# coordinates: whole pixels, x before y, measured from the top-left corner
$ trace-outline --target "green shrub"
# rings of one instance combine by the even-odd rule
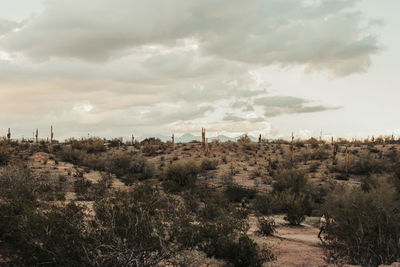
[[[308,180],[303,171],[293,170],[286,170],[288,171],[283,171],[276,177],[276,181],[273,185],[273,192],[276,193],[280,193],[284,191],[289,191],[295,194],[299,194],[304,192],[308,190]]]
[[[99,266],[130,266],[134,262],[134,266],[154,266],[162,260],[168,257],[172,250],[172,241],[173,237],[171,228],[173,227],[172,220],[177,215],[176,211],[177,203],[166,197],[161,195],[156,189],[147,185],[135,187],[134,192],[121,192],[117,194],[115,198],[103,199],[95,203],[94,208],[96,215],[96,225],[98,225],[100,246]]]
[[[275,211],[274,206],[274,199],[273,195],[269,194],[257,194],[253,202],[252,203],[252,208],[263,215],[269,215],[271,214]]]
[[[167,167],[164,173],[164,179],[168,181],[171,181],[175,183],[180,187],[186,187],[193,186],[195,183],[197,179],[197,175],[199,174],[200,170],[199,166],[193,161],[176,161]]]
[[[79,140],[73,139],[73,138],[66,141],[66,142],[70,144],[73,149],[82,150],[88,153],[97,153],[106,151],[105,143],[103,139],[96,137],[93,137],[85,139],[83,138]]]
[[[217,168],[218,164],[218,160],[206,158],[204,158],[201,163],[200,166],[201,169],[204,170],[215,170]]]
[[[9,165],[11,166],[4,167],[0,169],[0,198],[4,200],[5,199],[12,201],[18,202],[42,200],[45,201],[64,200],[65,196],[65,192],[64,189],[65,183],[53,177],[48,173],[43,173],[35,174],[25,167],[21,165]]]
[[[328,220],[326,241],[325,246],[332,261],[336,261],[343,260],[350,264],[366,266],[377,266],[381,264],[389,264],[400,259],[400,248],[399,244],[400,236],[400,203],[399,196],[392,184],[388,182],[386,177],[374,177],[375,182],[369,183],[368,191],[358,188],[343,186],[338,187],[329,194],[324,205],[325,212],[330,215],[333,220]]]
[[[252,199],[255,197],[256,193],[257,192],[253,189],[248,189],[241,186],[237,184],[233,183],[232,183],[226,186],[225,193],[229,201],[234,202],[240,202],[244,199]]]
[[[125,178],[134,177],[140,180],[148,179],[154,176],[156,172],[154,165],[147,160],[143,155],[130,153],[128,152],[118,151],[112,154],[107,160],[106,170],[110,172],[115,174],[118,178],[122,178],[123,181]]]
[[[288,221],[291,225],[300,225],[305,219],[306,215],[309,215],[311,211],[310,208],[310,203],[308,197],[303,195],[298,195],[288,194],[286,197],[284,205],[284,209],[286,213],[284,220]]]
[[[217,249],[214,256],[218,258],[224,259],[234,266],[237,267],[245,267],[252,266],[256,267],[260,266],[261,267],[263,263],[274,258],[272,253],[269,251],[269,257],[265,257],[265,254],[259,253],[257,244],[253,241],[246,235],[241,235],[237,242],[228,238],[222,237],[217,240]]]
[[[0,212],[2,215],[0,219],[0,236],[2,253],[7,262],[6,266],[41,266],[45,263],[51,266],[89,266],[92,262],[92,254],[85,254],[91,251],[93,243],[85,229],[83,208],[71,203],[65,206],[52,207],[44,212],[32,207],[38,206],[32,202],[26,202],[22,203],[4,203],[0,204]]]
[[[10,154],[5,148],[1,147],[0,148],[0,166],[5,165],[7,165],[9,163],[10,159]]]
[[[259,231],[262,235],[267,236],[269,236],[274,234],[276,230],[276,226],[275,221],[273,218],[267,218],[259,217],[258,219]]]
[[[89,192],[89,188],[92,186],[92,182],[82,177],[74,181],[74,191],[77,195],[81,197],[85,197],[85,195]]]

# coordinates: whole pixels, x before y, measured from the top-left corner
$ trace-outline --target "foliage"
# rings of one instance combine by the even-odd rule
[[[2,147],[0,147],[0,166],[5,165],[7,165],[10,160],[10,154],[7,150],[6,148]]]
[[[305,216],[310,214],[312,209],[312,201],[311,187],[308,182],[307,178],[304,173],[305,172],[294,170],[287,170],[289,171],[284,171],[278,175],[276,181],[273,185],[273,192],[276,196],[275,203],[280,206],[279,208],[286,213],[285,220],[289,221],[290,224],[295,225],[299,225],[305,218]]]
[[[255,197],[256,193],[257,192],[253,189],[248,189],[243,187],[239,185],[234,183],[231,183],[226,186],[225,193],[229,201],[234,202],[240,202],[244,199],[252,199]]]
[[[72,138],[68,140],[67,139],[67,143],[70,143],[71,148],[74,149],[78,150],[82,150],[88,153],[97,153],[106,151],[105,142],[103,139],[96,137],[93,137],[89,138],[83,138],[79,140]]]
[[[260,233],[265,236],[269,236],[274,234],[276,230],[276,226],[275,221],[273,218],[266,217],[268,218],[259,217],[258,219],[259,229]]]
[[[390,264],[400,258],[400,248],[399,244],[400,236],[400,203],[399,196],[392,184],[387,181],[386,177],[381,177],[375,176],[369,186],[367,191],[360,188],[352,188],[344,186],[338,187],[328,195],[324,206],[325,212],[333,218],[327,226],[326,247],[331,260],[336,261],[341,259],[351,264],[366,266],[377,266],[381,264]]]
[[[201,163],[200,166],[201,169],[204,170],[215,170],[217,168],[218,164],[218,160],[206,158],[204,158]]]
[[[178,162],[174,162],[165,169],[164,176],[164,180],[177,185],[182,188],[185,187],[189,187],[194,185],[197,179],[197,175],[199,174],[200,170],[199,166],[193,161],[176,161]]]

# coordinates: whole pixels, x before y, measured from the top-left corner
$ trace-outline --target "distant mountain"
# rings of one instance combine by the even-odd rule
[[[176,135],[175,138],[175,142],[178,143],[187,143],[193,141],[197,141],[201,142],[201,136],[197,136],[190,133],[186,133],[181,136],[177,137]],[[211,137],[207,137],[207,138],[209,142],[217,140],[221,142],[233,141],[234,142],[238,140],[242,135],[235,137],[230,137],[223,135],[217,135],[219,136]],[[144,135],[146,136],[141,136],[136,138],[136,140],[141,141],[147,138],[151,138],[152,137],[157,138],[163,141],[164,142],[171,141],[171,136],[159,135]],[[249,137],[253,142],[257,142],[259,140],[256,137],[249,135]],[[130,138],[126,138],[126,140],[130,140]]]
[[[187,133],[183,134],[183,135],[179,137],[175,137],[175,142],[179,143],[177,142],[185,143],[193,141],[201,141],[201,136],[196,136],[190,133]]]

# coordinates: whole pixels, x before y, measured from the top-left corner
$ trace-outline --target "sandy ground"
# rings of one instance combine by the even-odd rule
[[[288,226],[281,216],[274,216],[275,220],[278,226],[277,231],[274,236],[266,237],[257,233],[258,227],[257,219],[253,214],[249,218],[250,228],[248,232],[249,236],[258,243],[260,247],[266,247],[270,248],[277,258],[275,261],[265,263],[264,266],[328,266],[324,259],[324,255],[320,240],[317,237],[319,230],[309,224],[305,223],[298,227]]]

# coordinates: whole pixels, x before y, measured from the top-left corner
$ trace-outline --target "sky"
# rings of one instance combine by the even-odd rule
[[[163,135],[191,133],[199,135],[203,126],[210,136],[222,134],[232,136],[248,133],[256,136],[260,133],[266,138],[289,137],[293,131],[296,137],[305,138],[318,135],[352,138],[383,134],[400,136],[400,96],[398,71],[400,54],[400,18],[397,14],[400,4],[399,0],[200,0],[84,0],[0,0],[0,132],[4,136],[10,127],[14,138],[30,138],[37,127],[42,138],[49,136],[51,124],[58,139],[87,136],[116,137]]]

